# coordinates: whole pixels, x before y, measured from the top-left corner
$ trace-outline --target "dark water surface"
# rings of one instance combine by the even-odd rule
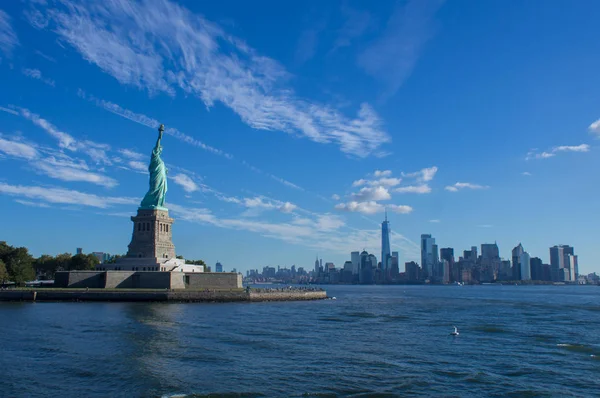
[[[205,396],[310,396],[537,396],[574,397],[600,396],[600,288],[591,286],[464,286],[328,286],[328,293],[338,299],[314,302],[203,304],[87,303],[0,303],[0,396],[11,397],[157,397],[178,395]],[[453,324],[459,327],[460,337],[449,336]]]

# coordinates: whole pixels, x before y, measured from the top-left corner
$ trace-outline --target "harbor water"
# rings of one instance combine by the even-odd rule
[[[118,397],[225,396],[229,397],[350,396],[516,396],[581,397],[600,396],[600,286],[490,286],[326,286],[329,294],[337,299],[311,302],[280,302],[207,304],[145,303],[0,303],[0,395],[4,397]],[[453,326],[457,327],[460,335],[452,337]]]

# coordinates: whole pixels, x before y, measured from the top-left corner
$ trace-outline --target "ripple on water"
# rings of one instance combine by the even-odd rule
[[[557,347],[571,352],[584,353],[592,355],[596,355],[599,350],[591,346],[580,344],[576,344],[560,343],[556,345],[558,346]]]

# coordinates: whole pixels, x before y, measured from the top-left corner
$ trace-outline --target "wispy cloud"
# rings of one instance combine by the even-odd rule
[[[68,156],[59,152],[54,152],[50,148],[40,147],[36,144],[12,140],[0,137],[0,152],[11,157],[27,161],[31,168],[38,172],[53,178],[64,181],[81,182],[86,182],[111,188],[119,184],[112,178],[100,173],[91,172],[83,161],[74,160]]]
[[[0,10],[0,51],[6,55],[6,56],[10,57],[14,48],[19,45],[19,41],[16,34],[13,29],[11,23],[11,19],[9,15],[4,11]]]
[[[49,205],[45,203],[29,201],[25,200],[15,199],[14,201],[17,203],[27,206],[32,207],[48,208],[50,207]]]
[[[0,136],[0,152],[5,154],[11,156],[28,160],[36,159],[39,155],[37,150],[34,145],[23,142],[16,141],[5,139]]]
[[[430,193],[432,190],[429,186],[425,184],[426,185],[414,185],[401,187],[394,189],[394,192],[401,193],[408,193],[425,194]]]
[[[396,92],[411,73],[418,59],[425,44],[433,35],[435,30],[434,21],[434,15],[444,1],[438,0],[410,0],[406,2],[398,2],[388,21],[384,33],[359,55],[358,63],[367,73],[383,83],[386,88],[384,96],[391,96]]]
[[[533,175],[529,172],[526,171],[521,173],[523,176],[531,176]]]
[[[336,201],[341,199],[341,197],[339,195],[335,194],[334,193],[331,197],[332,200],[336,200]]]
[[[424,168],[416,172],[408,173],[402,173],[403,178],[404,177],[411,178],[416,178],[418,182],[419,181],[424,182],[428,182],[432,180],[435,176],[439,168],[435,166],[431,166],[433,167]]]
[[[36,49],[35,54],[53,63],[55,63],[57,62],[56,59]]]
[[[378,213],[383,213],[386,209],[398,213],[403,214],[407,214],[413,212],[413,208],[409,206],[405,205],[395,205],[389,204],[385,206],[375,201],[366,201],[362,202],[354,201],[344,203],[340,203],[335,205],[335,209],[343,211],[356,212],[364,214],[370,215]]]
[[[452,192],[456,192],[460,190],[466,189],[475,190],[481,190],[490,188],[487,186],[470,183],[460,182],[458,182],[453,185],[444,187],[446,190]]]
[[[42,81],[44,83],[53,87],[55,86],[55,84],[54,80],[43,77],[41,71],[37,69],[31,69],[25,68],[21,70],[24,75],[34,79]]]
[[[182,187],[185,191],[189,193],[194,192],[199,190],[198,186],[194,180],[188,176],[184,174],[178,174],[170,178],[174,181],[174,182]]]
[[[377,153],[381,145],[390,141],[390,137],[382,128],[382,123],[375,111],[366,103],[361,104],[356,116],[349,117],[330,107],[298,96],[287,86],[288,72],[274,60],[261,55],[241,40],[226,33],[221,27],[178,5],[165,0],[141,3],[111,2],[82,2],[64,0],[65,6],[51,7],[38,6],[51,21],[49,27],[74,48],[86,59],[122,83],[144,89],[151,93],[160,92],[175,96],[177,89],[199,97],[208,109],[219,101],[239,115],[243,122],[256,129],[279,131],[300,135],[319,143],[336,143],[343,152],[361,157]]]
[[[438,223],[442,222],[438,219],[432,219],[428,221],[431,223]]]
[[[562,152],[589,152],[591,147],[587,144],[581,144],[576,146],[557,146],[548,151],[539,152],[537,149],[533,149],[528,152],[526,156],[526,160],[539,159],[545,159],[553,157]]]
[[[62,188],[35,186],[11,185],[0,182],[0,193],[11,196],[38,200],[48,203],[65,204],[85,206],[100,208],[108,208],[114,205],[131,205],[138,204],[139,200],[134,198],[120,197],[112,197],[100,196]]]
[[[93,172],[76,167],[66,166],[61,162],[52,157],[49,157],[32,164],[35,169],[50,177],[64,181],[75,182],[85,182],[103,186],[109,188],[117,186],[118,182],[112,178],[102,174]]]

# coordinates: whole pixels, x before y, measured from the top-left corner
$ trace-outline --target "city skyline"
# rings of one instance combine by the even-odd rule
[[[452,247],[459,252],[481,242],[497,242],[503,258],[512,258],[510,250],[521,241],[530,254],[549,264],[548,247],[564,243],[576,247],[581,274],[600,270],[594,251],[599,183],[600,93],[596,91],[600,61],[594,38],[600,31],[588,18],[600,8],[600,3],[573,3],[567,15],[558,6],[541,9],[535,4],[465,4],[431,1],[382,1],[375,4],[264,2],[249,4],[157,0],[139,3],[66,0],[62,2],[10,2],[0,5],[0,71],[4,79],[0,110],[0,205],[5,211],[5,242],[30,248],[35,255],[84,251],[125,254],[131,234],[130,220],[147,188],[147,166],[158,122],[165,124],[164,148],[169,184],[166,203],[174,219],[173,240],[182,256],[244,271],[262,265],[312,265],[316,252],[339,267],[355,249],[382,255],[380,226],[386,207],[390,224],[390,253],[399,252],[400,264],[422,261],[420,235],[432,234],[439,248]],[[270,10],[256,17],[254,6]]]

